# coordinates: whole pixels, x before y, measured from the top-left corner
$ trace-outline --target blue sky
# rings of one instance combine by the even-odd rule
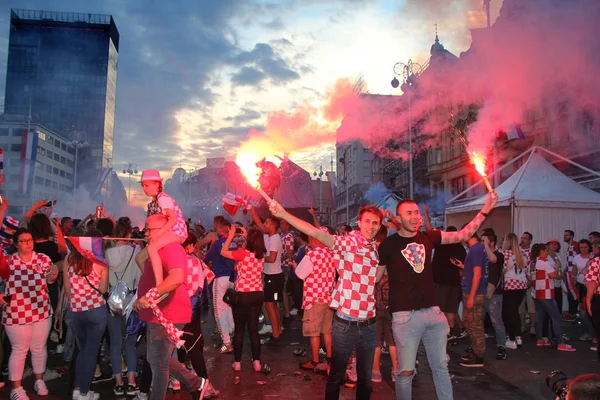
[[[167,174],[179,166],[188,170],[204,166],[206,157],[225,156],[233,160],[236,148],[251,128],[261,129],[270,111],[290,110],[303,104],[319,105],[325,90],[342,77],[354,78],[362,73],[370,93],[393,94],[390,84],[394,62],[409,60],[426,61],[435,35],[434,24],[438,23],[440,38],[446,48],[458,55],[469,47],[469,27],[479,27],[483,24],[480,0],[406,0],[402,1],[334,0],[285,0],[279,1],[199,0],[99,0],[91,3],[74,0],[1,0],[0,5],[0,102],[4,93],[10,8],[37,9],[108,14],[113,15],[121,36],[117,85],[117,98],[113,165],[119,171],[125,162],[136,162],[138,169],[157,168]],[[308,169],[318,169],[319,163],[328,168],[333,145],[321,146],[291,154],[291,158]],[[496,15],[501,1],[491,1]]]

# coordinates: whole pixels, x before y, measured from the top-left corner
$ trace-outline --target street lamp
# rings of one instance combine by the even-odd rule
[[[319,172],[313,172],[313,175],[318,178],[317,179],[319,186],[319,212],[323,214],[322,205],[322,177],[324,173],[322,167],[323,166],[319,166]]]
[[[393,69],[394,77],[391,82],[392,88],[398,88],[398,85],[407,97],[408,105],[408,133],[409,155],[409,195],[410,199],[413,199],[413,160],[411,114],[411,96],[415,89],[415,78],[422,72],[422,66],[409,60],[406,64],[399,62],[394,65]],[[402,75],[402,86],[397,78],[397,77]]]
[[[131,162],[127,162],[126,164],[125,162],[122,172],[124,174],[128,174],[128,205],[130,205],[131,185],[131,176],[138,173],[137,166],[136,164]]]
[[[73,198],[75,197],[75,193],[77,181],[78,156],[78,150],[88,145],[86,132],[78,131],[73,129],[73,139],[68,142],[68,145],[74,148],[75,152],[74,166],[73,181]]]

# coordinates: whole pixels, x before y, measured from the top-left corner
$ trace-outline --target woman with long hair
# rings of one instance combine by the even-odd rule
[[[254,372],[261,372],[260,352],[261,348],[258,330],[259,318],[264,300],[262,276],[264,261],[267,251],[265,246],[263,233],[256,229],[250,229],[247,233],[242,227],[242,234],[247,238],[246,247],[240,250],[230,251],[229,247],[236,234],[236,227],[232,226],[229,231],[229,235],[221,250],[221,256],[238,261],[235,267],[237,275],[234,286],[236,294],[236,303],[233,307],[235,329],[233,342],[234,350],[234,361],[232,368],[236,371],[240,371],[244,332],[247,325],[250,338]]]
[[[587,308],[592,318],[597,339],[600,338],[600,259],[600,240],[595,240],[592,245],[593,255],[586,277],[587,292],[586,301]],[[599,361],[600,359],[600,347],[596,344],[590,348],[596,350]]]
[[[71,317],[73,329],[79,351],[76,361],[75,378],[75,389],[73,393],[73,399],[84,400],[96,400],[100,398],[99,394],[90,390],[96,364],[97,355],[108,320],[108,311],[103,294],[108,291],[109,269],[97,264],[80,254],[76,249],[68,255],[63,268],[63,282],[66,293],[70,299]]]
[[[114,395],[119,396],[126,394],[130,396],[136,395],[139,390],[136,384],[137,364],[136,335],[126,335],[125,327],[126,323],[125,315],[108,315],[108,329],[110,341],[110,348],[109,355],[115,380]],[[125,282],[130,290],[136,290],[142,273],[135,263],[135,256],[141,251],[132,246],[130,241],[118,239],[128,239],[131,235],[132,229],[131,225],[123,222],[119,219],[113,234],[117,238],[111,247],[104,252],[109,268],[109,288],[111,289],[120,281]],[[122,372],[122,345],[125,338],[125,356],[128,382],[127,387],[124,386]]]
[[[510,232],[504,239],[502,248],[504,256],[504,285],[503,308],[502,314],[508,336],[506,343],[506,348],[511,349],[515,349],[522,344],[521,331],[521,321],[519,313],[519,307],[526,293],[528,282],[526,270],[525,260],[519,244],[519,240],[516,234]]]
[[[576,287],[579,294],[579,298],[581,305],[581,317],[584,333],[580,338],[581,341],[591,341],[594,337],[594,329],[591,318],[586,309],[586,286],[585,277],[588,271],[589,265],[593,257],[591,243],[586,239],[579,240],[579,254],[576,255],[573,260],[574,269],[573,274],[576,278]]]
[[[51,326],[52,310],[49,303],[47,285],[54,282],[58,275],[58,270],[49,257],[45,255],[34,251],[34,240],[30,231],[24,228],[19,228],[13,236],[13,242],[16,246],[17,252],[9,257],[8,261],[10,274],[7,281],[7,293],[0,296],[0,306],[4,306],[2,323],[12,346],[12,351],[8,362],[9,376],[12,386],[10,400],[28,400],[29,398],[22,386],[22,380],[26,357],[29,351],[31,352],[31,361],[35,378],[34,388],[39,396],[44,396],[48,394],[48,390],[43,380],[43,375],[46,369],[47,353],[46,343]]]
[[[557,350],[571,352],[577,350],[573,347],[565,343],[562,333],[561,320],[561,314],[554,299],[554,280],[558,274],[556,265],[554,269],[548,261],[548,246],[543,243],[538,243],[533,246],[531,252],[531,263],[535,266],[533,271],[534,279],[533,285],[535,293],[536,317],[535,324],[538,347],[551,346],[550,341],[542,336],[544,320],[547,314],[550,318],[555,338],[558,344]]]

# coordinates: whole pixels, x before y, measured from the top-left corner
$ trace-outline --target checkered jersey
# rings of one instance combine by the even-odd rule
[[[187,280],[186,282],[189,296],[192,297],[197,293],[199,288],[204,286],[205,275],[204,271],[207,267],[203,261],[193,256],[188,256],[187,275]]]
[[[578,246],[575,244],[571,244],[567,249],[566,255],[567,267],[567,271],[571,272],[573,269],[574,263],[573,261],[575,257],[579,252],[578,250]]]
[[[375,281],[378,265],[378,255],[374,241],[368,241],[357,231],[353,231],[345,236],[334,236],[334,244],[332,251],[340,257],[338,271],[340,276],[335,289],[334,289],[330,306],[348,316],[359,319],[368,319],[375,316],[376,308],[374,295]]]
[[[9,263],[10,275],[7,282],[7,294],[12,296],[11,300],[4,310],[2,323],[8,326],[29,324],[49,318],[52,314],[48,296],[46,276],[50,271],[52,263],[50,258],[44,254],[33,252],[31,260],[27,262],[22,261],[17,254],[9,256]]]
[[[310,309],[315,302],[330,304],[332,297],[332,293],[335,280],[335,271],[334,254],[329,248],[323,247],[319,247],[308,251],[305,256],[309,258],[313,266],[313,272],[305,278],[303,288],[303,301],[302,308],[306,310]]]
[[[187,238],[187,226],[181,209],[173,198],[164,192],[160,192],[157,196],[157,198],[148,204],[148,216],[156,214],[167,214],[164,210],[169,209],[173,210],[176,215],[176,224],[171,228],[171,232],[180,237]]]
[[[547,275],[554,270],[548,261],[544,259],[538,258],[535,267],[535,282],[534,286],[536,299],[545,299],[549,300],[555,298],[554,293],[554,280]]]
[[[585,278],[587,282],[595,282],[597,285],[596,289],[594,293],[600,295],[600,257],[594,257],[591,262],[587,273]]]
[[[528,287],[528,283],[526,275],[526,270],[518,268],[514,254],[512,250],[503,250],[504,259],[505,277],[504,286],[504,290],[526,290]]]
[[[289,232],[282,235],[282,244],[283,250],[282,254],[286,253],[292,254],[292,256],[282,261],[282,267],[286,267],[290,268],[292,267],[292,263],[294,250],[294,238],[292,232]]]
[[[264,264],[264,259],[257,259],[253,253],[247,250],[243,249],[234,252],[234,253],[243,252],[243,258],[236,263],[236,269],[238,274],[234,286],[236,292],[254,292],[263,290],[262,275]]]
[[[535,265],[532,264],[531,259],[531,247],[525,249],[521,248],[521,251],[523,255],[524,265],[527,266],[528,271],[527,272],[528,274],[532,274],[536,270]]]
[[[95,288],[99,289],[101,277],[95,271],[97,264],[93,264],[91,273],[87,276],[89,284],[85,278],[85,277],[74,273],[72,265],[69,268],[69,280],[71,288],[71,293],[70,304],[72,312],[81,312],[91,310],[105,305],[105,301],[102,295],[91,286],[92,284]]]

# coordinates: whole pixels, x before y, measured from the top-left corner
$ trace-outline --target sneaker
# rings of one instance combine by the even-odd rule
[[[451,329],[451,331],[447,336],[447,341],[451,341],[456,339],[457,338],[455,334],[451,332],[453,331]]]
[[[473,355],[470,359],[461,361],[459,365],[466,367],[475,367],[480,368],[484,366],[483,359],[483,357],[478,356],[473,353]]]
[[[586,333],[587,334],[582,335],[579,339],[581,341],[591,341],[593,339],[592,335],[590,335]]]
[[[508,349],[513,349],[513,350],[517,349],[517,345],[516,341],[515,341],[508,339],[507,340],[505,344],[505,347]]]
[[[222,354],[231,353],[233,352],[233,346],[230,344],[223,344],[220,349],[220,353]]]
[[[125,390],[124,385],[115,385],[113,391],[116,396],[122,396],[125,394]]]
[[[92,380],[92,383],[96,383],[106,381],[113,379],[113,376],[108,374],[101,373],[100,375],[95,375]]]
[[[372,377],[371,381],[377,383],[381,383],[382,381],[382,375],[380,371],[372,371]]]
[[[79,394],[78,400],[96,400],[100,399],[100,395],[97,393],[90,390],[87,394],[86,396]]]
[[[576,351],[576,349],[572,346],[568,344],[566,344],[562,343],[564,344],[559,344],[557,348],[559,351],[572,352]]]
[[[570,337],[565,334],[563,334],[563,337],[564,341],[569,341],[570,339]]]
[[[217,389],[215,389],[213,385],[209,383],[204,395],[203,399],[210,399],[218,397],[220,393]]]
[[[262,366],[260,361],[258,360],[254,360],[253,363],[253,368],[254,372],[261,372],[262,370]]]
[[[468,334],[466,329],[465,328],[461,328],[456,337],[457,339],[461,339],[467,336]]]
[[[523,342],[522,341],[522,337],[520,336],[516,336],[516,344],[518,347],[522,346]]]
[[[177,379],[170,377],[169,382],[168,388],[175,392],[176,391],[180,391],[181,389],[181,384]]]
[[[302,357],[306,355],[307,353],[307,349],[305,348],[299,348],[295,350],[294,349],[293,353],[295,356]]]
[[[506,348],[503,346],[498,346],[497,349],[497,359],[500,360],[505,360],[507,356],[506,353]]]
[[[78,400],[80,394],[80,390],[76,389],[74,389],[72,395],[72,400]]]
[[[469,346],[465,351],[465,353],[461,356],[461,360],[467,360],[471,358],[474,353],[473,354],[473,350],[471,346]]]
[[[272,334],[272,326],[270,325],[265,324],[258,333],[261,335]]]
[[[329,368],[330,368],[330,364],[326,362],[320,362],[322,363],[318,363],[315,367],[315,371],[314,372],[318,374],[328,374]]]
[[[48,389],[44,381],[42,380],[36,380],[34,384],[34,389],[36,392],[38,396],[45,396],[49,394]]]
[[[485,332],[484,337],[486,340],[489,339],[493,338],[496,336],[486,333]]]
[[[140,390],[138,386],[134,383],[135,384],[128,384],[127,387],[126,394],[129,396],[134,396],[138,394]]]
[[[290,315],[292,316],[296,316],[298,313],[298,309],[294,308],[291,310],[290,311]]]
[[[595,351],[599,350],[598,349],[598,345],[597,344],[593,344],[590,348],[590,350]]]
[[[64,353],[64,345],[62,344],[58,344],[56,348],[56,354],[60,354]]]
[[[133,400],[147,400],[148,398],[148,394],[139,392]]]
[[[22,386],[11,390],[10,395],[10,400],[29,400],[29,398],[26,393]]]
[[[201,379],[201,383],[196,392],[192,393],[192,399],[195,400],[203,400],[205,397],[206,392],[210,383],[208,379],[204,378],[199,378]]]
[[[58,343],[59,339],[58,334],[57,332],[53,330],[50,335],[50,340],[55,343]]]
[[[318,364],[318,362],[315,362],[311,360],[307,360],[307,361],[301,364],[300,363],[300,368],[308,370],[314,370]]]
[[[551,346],[551,342],[546,338],[542,338],[544,339],[538,340],[537,339],[536,346],[541,347],[546,347]]]
[[[232,365],[232,369],[237,372],[237,371],[241,371],[241,362],[233,362]]]

